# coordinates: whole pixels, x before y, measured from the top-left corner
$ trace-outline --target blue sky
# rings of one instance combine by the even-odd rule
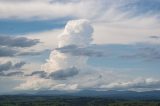
[[[32,20],[30,21],[20,20],[4,19],[1,19],[0,22],[0,29],[1,35],[11,35],[9,36],[16,35],[14,36],[19,35],[23,35],[28,33],[32,33],[41,32],[43,31],[55,29],[62,28],[65,26],[66,22],[66,20],[65,19],[55,20],[35,20],[34,21]]]
[[[160,90],[160,81],[159,77],[160,73],[160,28],[160,0],[118,0],[114,1],[110,0],[71,0],[67,1],[49,0],[31,0],[27,1],[23,0],[0,0],[0,79],[0,94],[28,90],[38,91],[36,90],[72,90],[91,89],[114,90],[134,90],[138,91],[151,90]],[[80,19],[85,19],[89,20],[92,27],[94,29],[91,37],[93,39],[87,47],[72,47],[72,45],[63,51],[64,47],[58,47],[60,41],[59,40],[58,36],[65,33],[64,28],[70,20],[78,20]],[[71,58],[77,56],[84,59],[85,64],[84,69],[80,69],[73,65],[74,68],[66,66],[57,69],[53,67],[55,73],[51,71],[54,78],[57,74],[65,76],[65,78],[59,79],[40,77],[45,74],[51,74],[50,71],[43,70],[43,65],[48,62],[45,60],[51,60],[52,56],[50,55],[54,50],[65,54],[66,52],[72,55],[67,58]],[[68,64],[72,66],[70,63],[65,63]],[[141,87],[137,87],[138,84]]]

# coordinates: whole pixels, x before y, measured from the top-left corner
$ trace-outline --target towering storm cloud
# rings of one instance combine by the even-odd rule
[[[58,37],[58,46],[52,51],[51,52],[49,58],[46,63],[42,65],[42,70],[32,72],[31,74],[24,75],[26,79],[25,78],[26,81],[15,88],[15,89],[26,90],[30,89],[31,90],[80,90],[85,89],[108,90],[114,90],[112,89],[119,90],[138,90],[142,88],[146,90],[151,90],[152,86],[158,88],[160,87],[160,80],[147,78],[135,80],[132,79],[134,78],[128,78],[124,73],[123,75],[122,71],[119,72],[115,72],[110,69],[101,68],[92,66],[87,60],[92,56],[96,57],[96,58],[104,56],[108,56],[103,52],[109,52],[107,51],[99,51],[93,47],[91,47],[96,45],[91,44],[92,42],[92,37],[93,29],[89,21],[84,19],[80,19],[82,20],[75,20],[69,21],[66,25],[64,30]],[[20,75],[24,73],[9,73],[11,74],[6,74],[6,76],[14,76],[16,74]],[[122,49],[120,52],[124,51]],[[97,47],[99,46],[101,45],[97,45]],[[1,74],[4,76],[2,72]]]
[[[58,37],[58,48],[62,48],[70,46],[74,46],[73,45],[77,47],[82,48],[89,46],[92,40],[92,37],[93,29],[89,21],[84,19],[80,19],[82,20],[75,20],[69,21],[65,27],[64,31]],[[73,67],[78,69],[76,70],[80,70],[85,67],[86,67],[87,64],[86,63],[88,58],[86,57],[88,56],[78,56],[67,53],[60,52],[58,49],[56,49],[52,51],[49,58],[46,63],[42,66],[42,68],[45,72],[50,73],[55,72],[59,70],[66,70],[73,68]]]

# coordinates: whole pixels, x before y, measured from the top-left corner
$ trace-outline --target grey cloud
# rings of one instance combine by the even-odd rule
[[[132,59],[133,58],[134,59],[139,58],[137,59],[142,59],[147,61],[150,60],[160,60],[160,45],[158,44],[153,45],[155,44],[138,44],[133,47],[137,49],[134,49],[134,52],[130,52],[125,54],[125,53],[120,56],[120,57],[128,59]]]
[[[22,61],[20,62],[15,64],[14,67],[16,68],[20,68],[25,64],[27,63]]]
[[[0,45],[4,46],[15,47],[30,47],[35,45],[41,42],[37,39],[29,39],[25,37],[16,37],[4,36],[0,36],[1,41],[0,44]]]
[[[11,48],[5,47],[1,47],[0,45],[0,57],[10,57],[15,56],[18,52],[18,51]]]
[[[22,72],[15,71],[17,72],[10,72],[8,73],[0,72],[0,76],[6,77],[17,76],[23,76],[25,74]]]
[[[51,0],[48,2],[52,3],[56,2],[63,3],[68,3],[72,2],[73,3],[80,2],[82,0],[66,0],[68,1],[64,0]]]
[[[47,73],[43,71],[35,71],[30,74],[26,76],[37,76],[43,78],[47,78]]]
[[[29,51],[27,52],[23,52],[18,54],[18,56],[31,56],[40,55],[42,53],[40,52],[35,52],[37,51],[33,52]]]
[[[152,89],[159,88],[160,86],[160,80],[157,80],[148,78],[146,79],[141,79],[137,80],[137,79],[132,81],[124,82],[118,82],[112,83],[105,85],[102,86],[102,88],[111,89],[119,90],[123,90],[136,89],[134,90],[139,89]]]
[[[102,52],[92,48],[88,47],[83,48],[79,47],[78,47],[75,45],[68,45],[70,46],[66,46],[61,48],[56,48],[56,50],[60,51],[62,53],[68,53],[75,56],[82,56],[97,57],[101,57],[106,55],[106,54]]]
[[[151,60],[160,60],[160,45],[158,44],[154,44],[140,43],[136,43],[138,44],[130,45],[117,45],[119,46],[113,45],[92,45],[88,47],[83,48],[75,46],[75,45],[66,46],[61,48],[56,48],[56,50],[60,51],[62,53],[67,53],[76,56],[80,56],[97,57],[113,57],[127,59],[141,59],[146,61]]]
[[[142,51],[139,53],[139,56],[147,58],[151,60],[159,60],[160,58],[160,49],[158,48],[151,47],[147,47],[140,50]],[[138,54],[137,53],[137,55],[138,55]]]
[[[30,51],[22,52],[23,50],[23,48],[28,47],[34,46],[35,45],[41,42],[37,39],[29,39],[25,37],[18,37],[4,36],[0,36],[0,57],[7,57],[22,56],[29,56],[42,55],[40,54],[47,52],[45,51],[50,51],[47,49],[48,50],[36,51],[34,50]],[[19,47],[20,49],[21,47],[22,51],[20,51]]]
[[[79,72],[79,70],[77,68],[73,67],[72,68],[68,68],[63,70],[64,69],[60,70],[59,70],[50,74],[49,77],[50,78],[52,78],[56,80],[64,80],[70,77],[72,77],[78,74]]]
[[[1,47],[0,45],[0,57],[9,57],[22,56],[35,56],[40,55],[44,53],[51,51],[47,49],[48,50],[37,51],[33,51],[19,52],[21,51],[14,49],[16,48],[10,47]]]
[[[144,48],[138,51],[138,52],[131,55],[126,56],[124,57],[131,58],[141,58],[145,60],[159,60],[160,58],[160,51],[158,49],[154,48]]]
[[[4,72],[0,72],[0,76],[5,76]]]
[[[160,36],[152,35],[154,36],[149,36],[149,38],[156,39],[160,39]]]
[[[16,55],[19,56],[33,56],[40,55],[46,52],[49,52],[51,50],[47,49],[46,50],[38,51],[32,51],[22,52]]]
[[[21,68],[24,64],[27,64],[25,62],[21,62],[13,64],[13,63],[9,61],[10,62],[8,62],[1,64],[0,65],[0,72],[7,71],[13,69],[17,69]]]
[[[5,62],[7,63],[0,64],[0,73],[2,71],[6,71],[12,68],[12,63],[10,62]]]
[[[79,70],[77,68],[73,67],[71,68],[64,69],[58,70],[56,71],[51,73],[47,73],[44,71],[35,71],[28,75],[25,76],[37,76],[41,78],[50,79],[61,80],[65,80],[70,77],[72,77],[78,74],[79,72]]]
[[[22,72],[11,72],[7,74],[4,75],[7,76],[21,76],[25,74]]]

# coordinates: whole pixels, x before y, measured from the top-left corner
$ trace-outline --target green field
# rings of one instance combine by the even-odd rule
[[[156,100],[124,100],[114,99],[90,97],[71,97],[63,96],[65,97],[44,96],[0,96],[0,106],[160,106],[160,101]]]

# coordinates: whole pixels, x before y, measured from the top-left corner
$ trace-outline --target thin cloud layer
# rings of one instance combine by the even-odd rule
[[[97,19],[97,18],[101,19],[106,15],[111,14],[112,17],[114,13],[115,12],[122,11],[128,14],[128,12],[132,17],[135,13],[138,14],[142,14],[140,13],[147,14],[149,11],[150,13],[154,12],[158,13],[159,9],[160,11],[159,4],[160,4],[158,0],[118,0],[114,1],[108,0],[100,0],[102,1],[96,0],[75,0],[71,0],[67,1],[61,0],[30,0],[26,1],[22,0],[1,0],[0,3],[0,18],[2,19],[6,18],[25,19],[35,19],[34,17],[36,17],[36,19],[54,19],[71,16],[70,17],[86,18],[91,19]],[[129,13],[129,12],[132,11],[133,13]],[[83,7],[83,12],[81,12],[82,10]],[[30,6],[30,8],[27,7]],[[116,18],[117,17],[113,18],[116,19]]]
[[[78,47],[75,45],[71,45],[63,47],[55,49],[59,51],[62,53],[66,53],[70,54],[74,56],[81,56],[96,57],[102,57],[106,55],[107,53],[106,54],[101,51],[96,50],[90,47]]]
[[[117,90],[136,90],[134,91],[139,90],[139,91],[143,90],[141,91],[146,90],[151,90],[157,88],[157,91],[160,87],[160,80],[152,79],[153,78],[149,78],[145,79],[137,79],[132,81],[120,82],[111,83],[107,85],[102,85],[101,88],[108,89],[108,90],[112,89]]]

